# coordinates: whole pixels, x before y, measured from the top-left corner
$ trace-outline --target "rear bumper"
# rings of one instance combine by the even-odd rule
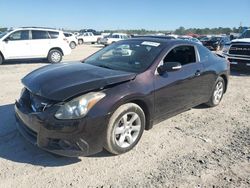
[[[44,150],[48,151],[55,154],[70,157],[86,156],[94,154],[99,152],[103,150],[104,136],[106,128],[106,117],[101,117],[92,119],[90,118],[86,118],[79,120],[68,120],[66,121],[53,119],[50,114],[53,110],[46,113],[44,112],[38,113],[28,112],[20,103],[16,102],[15,106],[16,120],[17,127],[19,131],[28,141]]]

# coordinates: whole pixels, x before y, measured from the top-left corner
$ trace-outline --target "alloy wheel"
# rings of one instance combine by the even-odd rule
[[[124,148],[130,147],[136,140],[139,135],[141,128],[141,120],[139,116],[134,112],[128,112],[122,116],[115,126],[114,131],[114,135],[116,143],[119,147]]]
[[[220,81],[216,84],[213,96],[214,103],[217,104],[219,103],[223,95],[224,89],[223,82]]]

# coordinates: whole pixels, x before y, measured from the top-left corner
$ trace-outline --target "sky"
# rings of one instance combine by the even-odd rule
[[[90,28],[98,30],[113,29],[136,29],[159,30],[174,30],[181,26],[188,28],[238,27],[241,25],[250,27],[250,0],[175,0],[109,0],[105,1],[99,0],[16,0],[0,0],[0,27],[40,26],[70,29],[75,30]]]

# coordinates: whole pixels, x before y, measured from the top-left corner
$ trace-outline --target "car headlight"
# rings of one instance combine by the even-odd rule
[[[66,103],[58,109],[58,110],[55,115],[56,118],[59,119],[76,119],[84,117],[93,106],[100,100],[104,97],[105,97],[105,93],[101,92],[91,92],[84,95],[78,97]]]

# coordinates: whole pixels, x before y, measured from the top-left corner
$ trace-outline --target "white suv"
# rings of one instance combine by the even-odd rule
[[[112,35],[105,37],[104,38],[100,40],[100,43],[106,46],[119,41],[122,40],[128,39],[130,37],[126,34],[122,33],[113,33]]]
[[[47,58],[50,63],[58,63],[62,60],[62,56],[70,54],[71,52],[68,42],[64,35],[62,31],[50,29],[40,28],[36,28],[20,28],[2,33],[0,36],[0,64],[2,64],[4,60],[15,59],[39,58]]]
[[[75,49],[78,43],[78,40],[76,36],[72,33],[68,32],[64,32],[64,34],[67,39],[69,43],[69,45],[71,49]]]

